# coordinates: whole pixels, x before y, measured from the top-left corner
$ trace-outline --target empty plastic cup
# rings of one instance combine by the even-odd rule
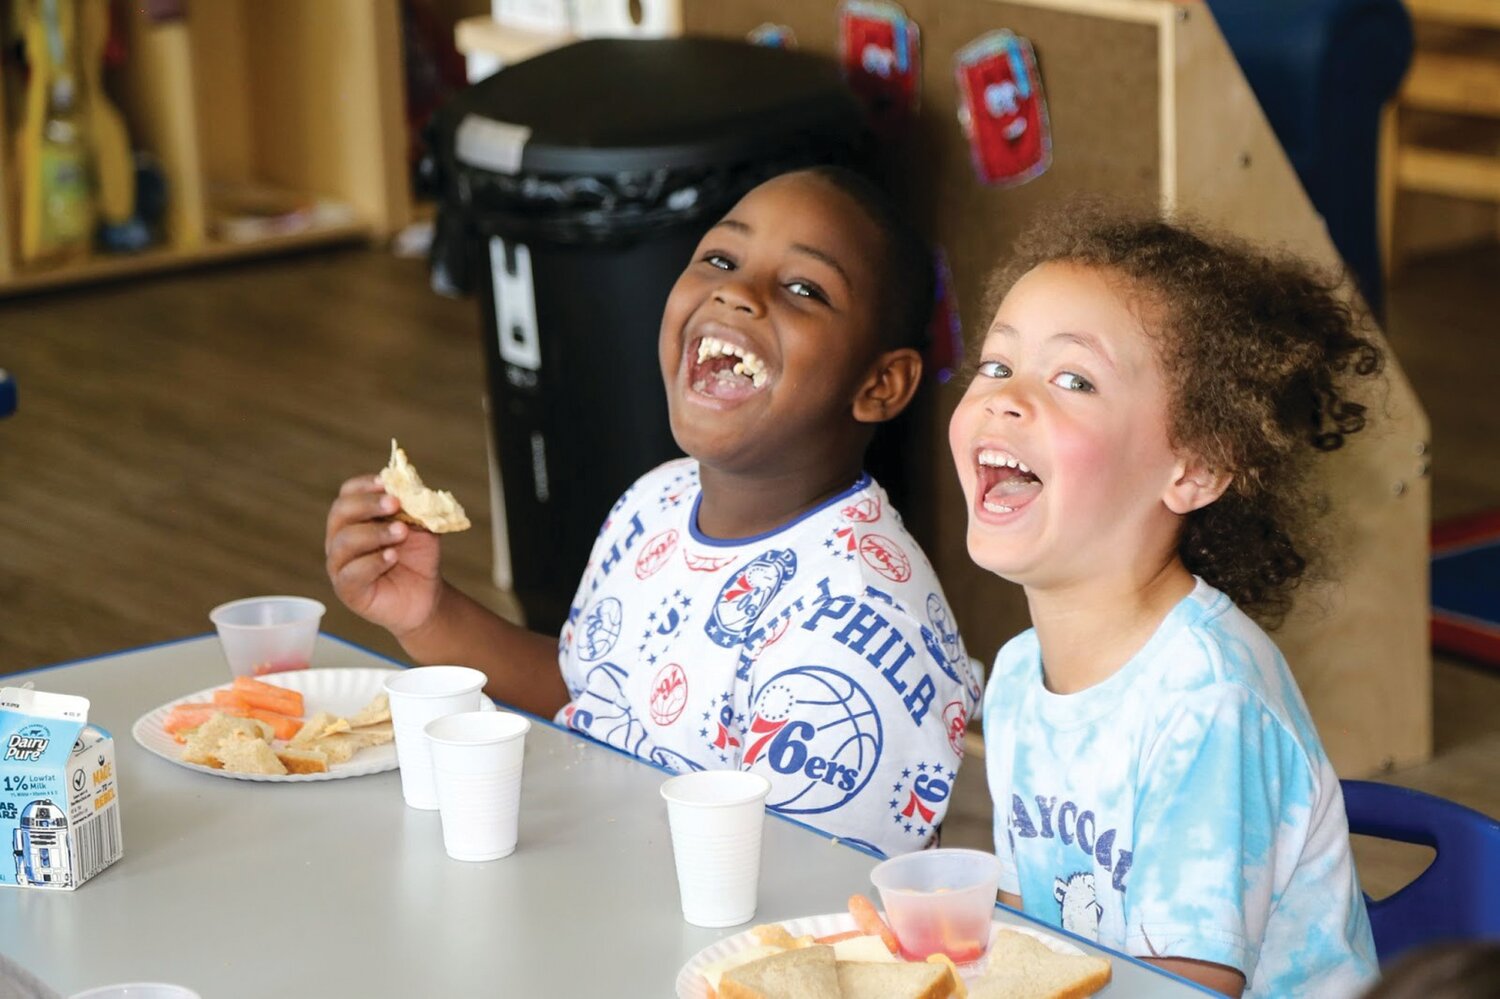
[[[166,983],[148,983],[143,982],[109,985],[90,989],[73,995],[68,999],[200,999],[200,995],[195,991],[182,986]]]
[[[879,893],[886,916],[899,942],[903,958],[920,962],[935,953],[944,953],[957,964],[967,964],[981,959],[988,950],[1001,866],[995,855],[977,850],[947,848],[913,852],[884,861],[871,871],[871,880]]]
[[[293,596],[261,596],[232,601],[215,607],[208,616],[216,629],[231,672],[234,676],[254,676],[309,667],[325,606],[315,599]]]
[[[664,781],[660,793],[668,804],[668,815],[684,920],[696,926],[717,928],[742,924],[751,920],[756,912],[766,798],[771,784],[764,776],[745,771],[709,770],[679,775]]]
[[[481,862],[507,857],[516,849],[525,739],[531,722],[515,713],[479,711],[450,715],[428,723],[424,728],[430,744],[433,774],[439,805],[445,851],[454,860]]]
[[[429,722],[449,715],[480,710],[486,676],[479,670],[453,665],[433,665],[393,672],[383,683],[389,699],[403,798],[409,807],[437,811],[439,804],[433,773],[430,745],[424,729]]]

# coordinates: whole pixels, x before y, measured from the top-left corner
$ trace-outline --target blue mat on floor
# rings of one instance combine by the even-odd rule
[[[1432,531],[1431,588],[1433,648],[1495,667],[1500,669],[1500,510],[1438,524]]]

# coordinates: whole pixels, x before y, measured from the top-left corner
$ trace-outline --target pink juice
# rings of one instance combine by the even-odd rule
[[[288,658],[279,660],[260,663],[253,668],[253,675],[258,676],[275,673],[309,668],[309,663],[306,659],[298,658]]]
[[[926,893],[890,891],[883,894],[887,909],[886,914],[897,937],[902,958],[912,961],[924,961],[930,954],[943,953],[958,965],[972,963],[985,956],[990,938],[992,906],[981,897],[977,899],[973,890]]]

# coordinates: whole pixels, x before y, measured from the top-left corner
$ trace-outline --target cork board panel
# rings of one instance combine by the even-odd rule
[[[922,88],[920,111],[909,135],[886,148],[891,177],[924,232],[947,251],[966,338],[982,333],[990,317],[980,308],[987,276],[1032,217],[1085,193],[1156,205],[1160,199],[1160,136],[1159,36],[1154,23],[991,0],[908,0],[902,5],[921,30]],[[966,553],[966,510],[949,457],[946,427],[961,388],[953,385],[924,393],[906,458],[909,478],[905,517],[937,568],[971,654],[989,664],[1000,644],[1030,625],[1021,589],[975,567]],[[976,181],[958,120],[953,61],[955,51],[984,33],[1005,27],[1032,40],[1047,99],[1053,135],[1053,164],[1046,174],[1023,186],[1007,189],[988,188]],[[792,28],[802,51],[837,57],[837,0],[683,0],[684,33],[738,39],[767,21]]]

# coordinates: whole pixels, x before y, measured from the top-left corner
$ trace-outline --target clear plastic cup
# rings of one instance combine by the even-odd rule
[[[186,987],[167,983],[154,983],[140,982],[110,985],[93,988],[72,995],[69,999],[200,999],[199,993]]]
[[[424,730],[429,722],[449,715],[480,710],[486,676],[478,670],[462,666],[434,665],[393,672],[383,685],[389,699],[403,798],[409,807],[436,811],[439,807],[429,741]]]
[[[668,804],[668,815],[684,920],[696,926],[716,928],[738,925],[750,921],[756,912],[766,798],[771,784],[760,774],[730,770],[708,770],[679,775],[664,781],[660,792]]]
[[[263,596],[240,599],[219,605],[208,614],[216,629],[232,676],[252,676],[305,668],[309,666],[325,606],[315,599],[293,596]]]
[[[429,722],[424,729],[430,745],[432,767],[441,818],[445,851],[454,860],[480,862],[508,857],[516,849],[525,739],[531,724],[527,718],[514,713],[477,711],[450,715]]]
[[[885,914],[899,942],[901,954],[906,960],[921,961],[935,953],[945,954],[959,966],[980,960],[988,950],[1001,866],[993,854],[976,850],[947,848],[913,852],[884,861],[871,871],[871,880],[880,895]]]

